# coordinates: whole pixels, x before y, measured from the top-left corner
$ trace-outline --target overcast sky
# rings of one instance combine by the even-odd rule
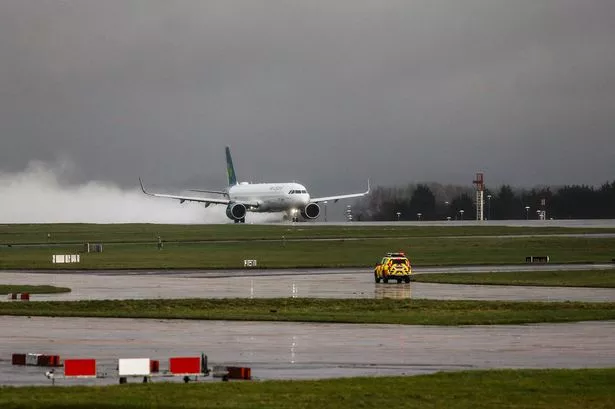
[[[471,184],[475,171],[484,170],[487,185],[505,183],[522,186],[569,183],[599,184],[615,178],[615,3],[611,0],[312,0],[308,1],[210,0],[1,0],[0,9],[0,172],[19,172],[32,160],[51,162],[62,159],[74,164],[79,181],[100,180],[135,187],[139,175],[152,185],[221,188],[225,183],[224,145],[231,145],[239,180],[280,181],[296,179],[308,185],[313,195],[363,189],[368,176],[380,186],[425,181]]]

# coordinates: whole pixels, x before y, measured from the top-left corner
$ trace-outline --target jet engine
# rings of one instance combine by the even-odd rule
[[[247,211],[246,206],[240,203],[229,203],[226,210],[226,214],[229,219],[237,221],[243,219],[245,216]]]
[[[306,219],[314,219],[318,217],[320,213],[320,208],[318,204],[314,203],[310,203],[306,205],[306,206],[301,212],[302,217]]]

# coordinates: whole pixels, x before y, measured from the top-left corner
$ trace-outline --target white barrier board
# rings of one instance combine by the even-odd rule
[[[80,255],[76,254],[78,255],[53,255],[52,258],[52,263],[79,263],[80,261]]]
[[[119,376],[145,376],[151,374],[150,367],[150,358],[145,358],[143,359],[119,359],[119,363],[118,368]]]

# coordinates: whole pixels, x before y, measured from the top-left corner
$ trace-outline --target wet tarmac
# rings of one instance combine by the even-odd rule
[[[11,366],[10,354],[27,352],[57,354],[64,358],[94,358],[98,360],[98,371],[114,376],[118,358],[149,358],[161,360],[161,369],[166,369],[168,358],[174,356],[198,356],[202,351],[209,356],[209,365],[238,365],[251,367],[253,376],[258,379],[305,379],[349,376],[418,374],[446,370],[502,368],[574,368],[615,366],[615,350],[611,347],[615,332],[615,321],[528,325],[451,327],[378,325],[161,320],[0,317],[0,384],[51,384],[44,375],[45,368]],[[59,380],[58,384],[97,383],[118,383],[115,377],[101,380]]]
[[[400,298],[541,301],[615,301],[615,289],[597,288],[461,285],[420,283],[414,282],[407,284],[374,284],[371,270],[325,269],[299,270],[176,271],[172,272],[158,271],[94,271],[71,273],[51,273],[0,272],[0,279],[6,283],[38,285],[46,284],[72,288],[70,293],[31,296],[31,300],[61,300],[195,298],[262,298],[285,297],[348,298]],[[494,266],[430,268],[416,269],[416,273],[511,271],[525,270],[532,271],[562,269],[613,268],[613,264],[600,265]]]
[[[615,366],[615,350],[611,347],[615,334],[615,321],[578,323],[502,326],[470,326],[456,327],[248,322],[25,317],[0,316],[0,385],[50,384],[44,368],[11,366],[12,353],[42,353],[59,355],[63,358],[96,358],[99,363],[98,371],[110,377],[93,380],[58,380],[57,384],[113,384],[118,382],[116,374],[117,359],[145,357],[161,360],[161,369],[165,369],[170,356],[198,356],[202,351],[210,357],[210,365],[237,365],[250,366],[256,379],[306,379],[374,375],[408,375],[451,370],[501,368],[571,368]],[[370,270],[329,269],[315,271],[298,269],[289,271],[253,270],[219,271],[148,271],[29,272],[0,272],[1,281],[19,284],[49,284],[73,288],[72,293],[52,295],[33,295],[32,300],[120,299],[208,297],[242,297],[405,298],[560,301],[564,300],[615,301],[615,289],[447,285],[423,283],[397,284],[375,284]],[[606,268],[613,265],[492,266],[416,269],[416,273],[501,271]]]

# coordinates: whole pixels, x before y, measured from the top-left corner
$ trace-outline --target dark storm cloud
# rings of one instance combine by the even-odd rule
[[[52,161],[59,157],[75,162],[81,180],[103,180],[134,186],[138,174],[157,184],[219,187],[225,181],[223,146],[232,145],[239,178],[255,181],[297,179],[309,185],[314,194],[361,188],[368,177],[380,184],[426,181],[469,183],[475,171],[485,170],[487,181],[528,186],[545,183],[599,183],[615,177],[615,24],[615,5],[612,1],[580,0],[314,1],[86,1],[3,0],[0,4],[0,131],[0,171],[24,170],[31,159]]]

